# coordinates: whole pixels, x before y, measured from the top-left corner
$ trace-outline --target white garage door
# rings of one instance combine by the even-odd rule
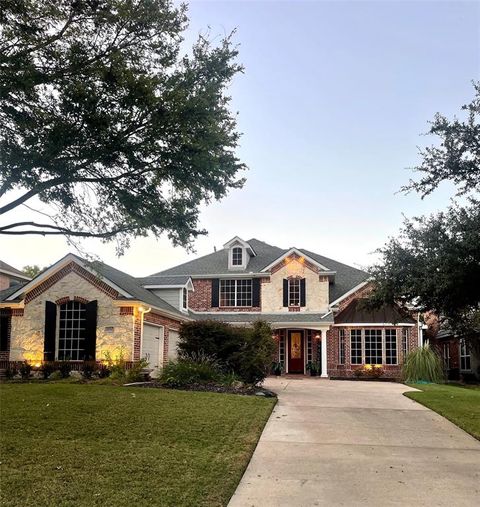
[[[179,332],[171,329],[169,331],[168,356],[168,360],[176,360],[178,355],[177,347],[178,347],[179,336]]]
[[[153,369],[152,375],[154,376],[158,373],[158,369],[161,367],[163,355],[162,353],[163,347],[163,327],[144,324],[143,332],[142,351],[142,358],[145,358],[148,362],[148,367]]]

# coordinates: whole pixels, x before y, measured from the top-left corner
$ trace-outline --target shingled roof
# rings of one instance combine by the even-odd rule
[[[228,250],[224,249],[206,255],[199,258],[157,273],[153,276],[164,275],[188,275],[193,276],[204,275],[208,277],[219,275],[241,273],[248,273],[257,274],[276,260],[286,254],[290,249],[282,249],[254,238],[247,241],[255,249],[256,256],[251,258],[245,270],[237,270],[233,272],[228,269]],[[334,279],[330,285],[330,302],[334,301],[367,279],[369,275],[366,272],[304,249],[297,249],[330,270],[336,272]]]
[[[23,272],[17,269],[5,262],[0,260],[0,272],[4,272],[15,275],[21,278],[22,279],[28,280],[31,278]]]

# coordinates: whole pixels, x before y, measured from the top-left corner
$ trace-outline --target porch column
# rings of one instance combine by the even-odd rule
[[[326,329],[321,329],[321,349],[322,353],[321,362],[321,372],[322,370],[321,377],[327,378],[328,377],[327,368],[327,333]]]

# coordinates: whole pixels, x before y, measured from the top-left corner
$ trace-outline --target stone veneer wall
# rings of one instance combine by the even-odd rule
[[[296,258],[292,258],[288,262],[283,261],[273,268],[271,276],[267,283],[262,283],[262,311],[267,312],[289,312],[288,308],[283,306],[283,280],[292,276],[298,276],[306,279],[306,306],[301,308],[300,311],[323,312],[328,311],[329,293],[329,283],[327,277],[318,275],[318,269],[314,266],[305,261],[303,262]]]
[[[121,314],[120,308],[116,306],[112,297],[84,277],[75,271],[71,269],[52,284],[48,283],[42,292],[33,288],[34,294],[27,294],[25,299],[26,303],[23,309],[13,310],[10,351],[10,361],[22,360],[39,361],[43,360],[45,315],[45,302],[50,301],[54,302],[76,298],[85,301],[98,300],[96,359],[102,359],[105,352],[109,352],[114,356],[123,350],[126,360],[132,360],[133,345],[134,316],[130,314]],[[106,328],[113,328],[113,333],[107,332]]]

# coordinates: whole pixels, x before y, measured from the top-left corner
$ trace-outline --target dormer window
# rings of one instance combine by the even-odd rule
[[[256,254],[250,244],[244,241],[237,236],[222,246],[228,251],[228,269],[233,271],[237,270],[245,270],[247,267],[251,258],[255,256]]]
[[[234,247],[232,250],[232,266],[242,266],[243,264],[243,249],[240,247]]]

